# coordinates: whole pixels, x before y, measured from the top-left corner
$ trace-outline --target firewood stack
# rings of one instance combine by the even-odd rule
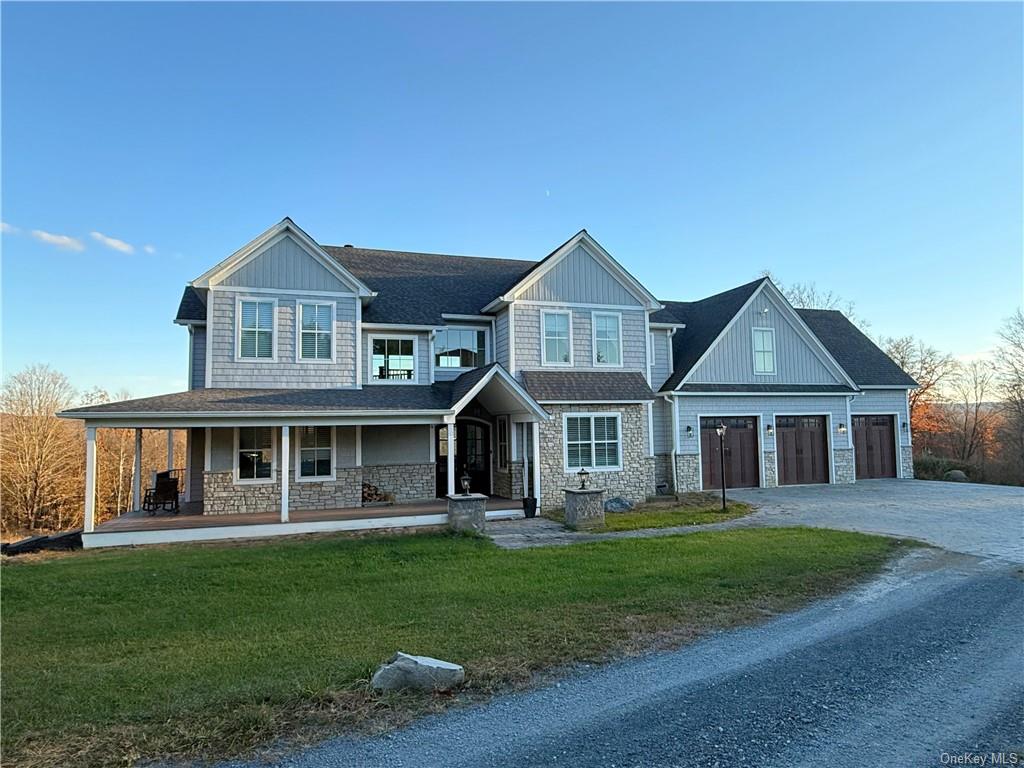
[[[370,483],[364,482],[362,485],[362,499],[363,503],[384,503],[393,501],[393,497],[389,494],[382,491],[376,486]]]

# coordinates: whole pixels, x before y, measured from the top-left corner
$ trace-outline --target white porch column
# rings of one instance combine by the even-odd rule
[[[96,427],[86,427],[86,467],[84,509],[84,533],[90,533],[94,532],[96,495]]]
[[[456,471],[455,458],[455,425],[454,420],[446,424],[447,454],[447,493],[453,496],[456,492],[456,480],[455,475]]]
[[[537,500],[537,510],[540,511],[541,505],[540,501],[541,495],[540,445],[539,428],[539,422],[535,421],[532,424],[533,465],[533,493]]]
[[[137,510],[141,509],[141,477],[142,455],[142,429],[136,427],[135,434],[135,448],[132,485],[133,491],[133,510]]]
[[[167,471],[174,469],[174,454],[173,450],[174,446],[174,429],[167,429]]]
[[[281,522],[286,524],[289,520],[289,477],[290,441],[289,426],[281,426],[281,458],[280,462],[281,482]]]
[[[532,484],[530,477],[530,466],[528,446],[528,442],[524,437],[522,449],[523,471],[523,497],[529,497]],[[524,423],[522,426],[525,431],[526,427]],[[519,429],[513,429],[513,432],[517,432]],[[520,425],[514,425],[517,427]]]

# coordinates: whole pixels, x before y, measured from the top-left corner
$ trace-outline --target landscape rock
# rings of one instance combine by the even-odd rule
[[[411,655],[398,651],[389,661],[382,664],[371,679],[371,687],[377,690],[393,690],[410,689],[440,691],[449,690],[461,684],[465,678],[464,668],[459,665],[430,657]]]
[[[617,497],[613,497],[605,501],[604,506],[605,511],[614,513],[631,511],[635,505],[624,497],[619,496]]]
[[[960,482],[968,482],[969,479],[966,473],[961,470],[954,469],[948,471],[943,475],[943,479],[947,481]]]

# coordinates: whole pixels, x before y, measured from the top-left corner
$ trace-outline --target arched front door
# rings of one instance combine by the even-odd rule
[[[458,419],[455,426],[455,464],[456,472],[455,485],[456,493],[462,493],[461,477],[468,473],[471,479],[470,490],[475,493],[490,494],[491,474],[491,444],[490,425],[483,421]],[[447,494],[447,431],[449,424],[436,429],[436,460],[437,496],[442,497]]]

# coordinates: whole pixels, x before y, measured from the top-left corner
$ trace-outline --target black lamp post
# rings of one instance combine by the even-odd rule
[[[586,490],[586,485],[589,474],[585,468],[581,468],[577,474],[580,479],[580,490]]]
[[[724,445],[724,440],[727,428],[725,424],[721,422],[716,429],[720,442],[721,479],[722,491],[722,512],[726,513],[726,487],[725,468]]]

